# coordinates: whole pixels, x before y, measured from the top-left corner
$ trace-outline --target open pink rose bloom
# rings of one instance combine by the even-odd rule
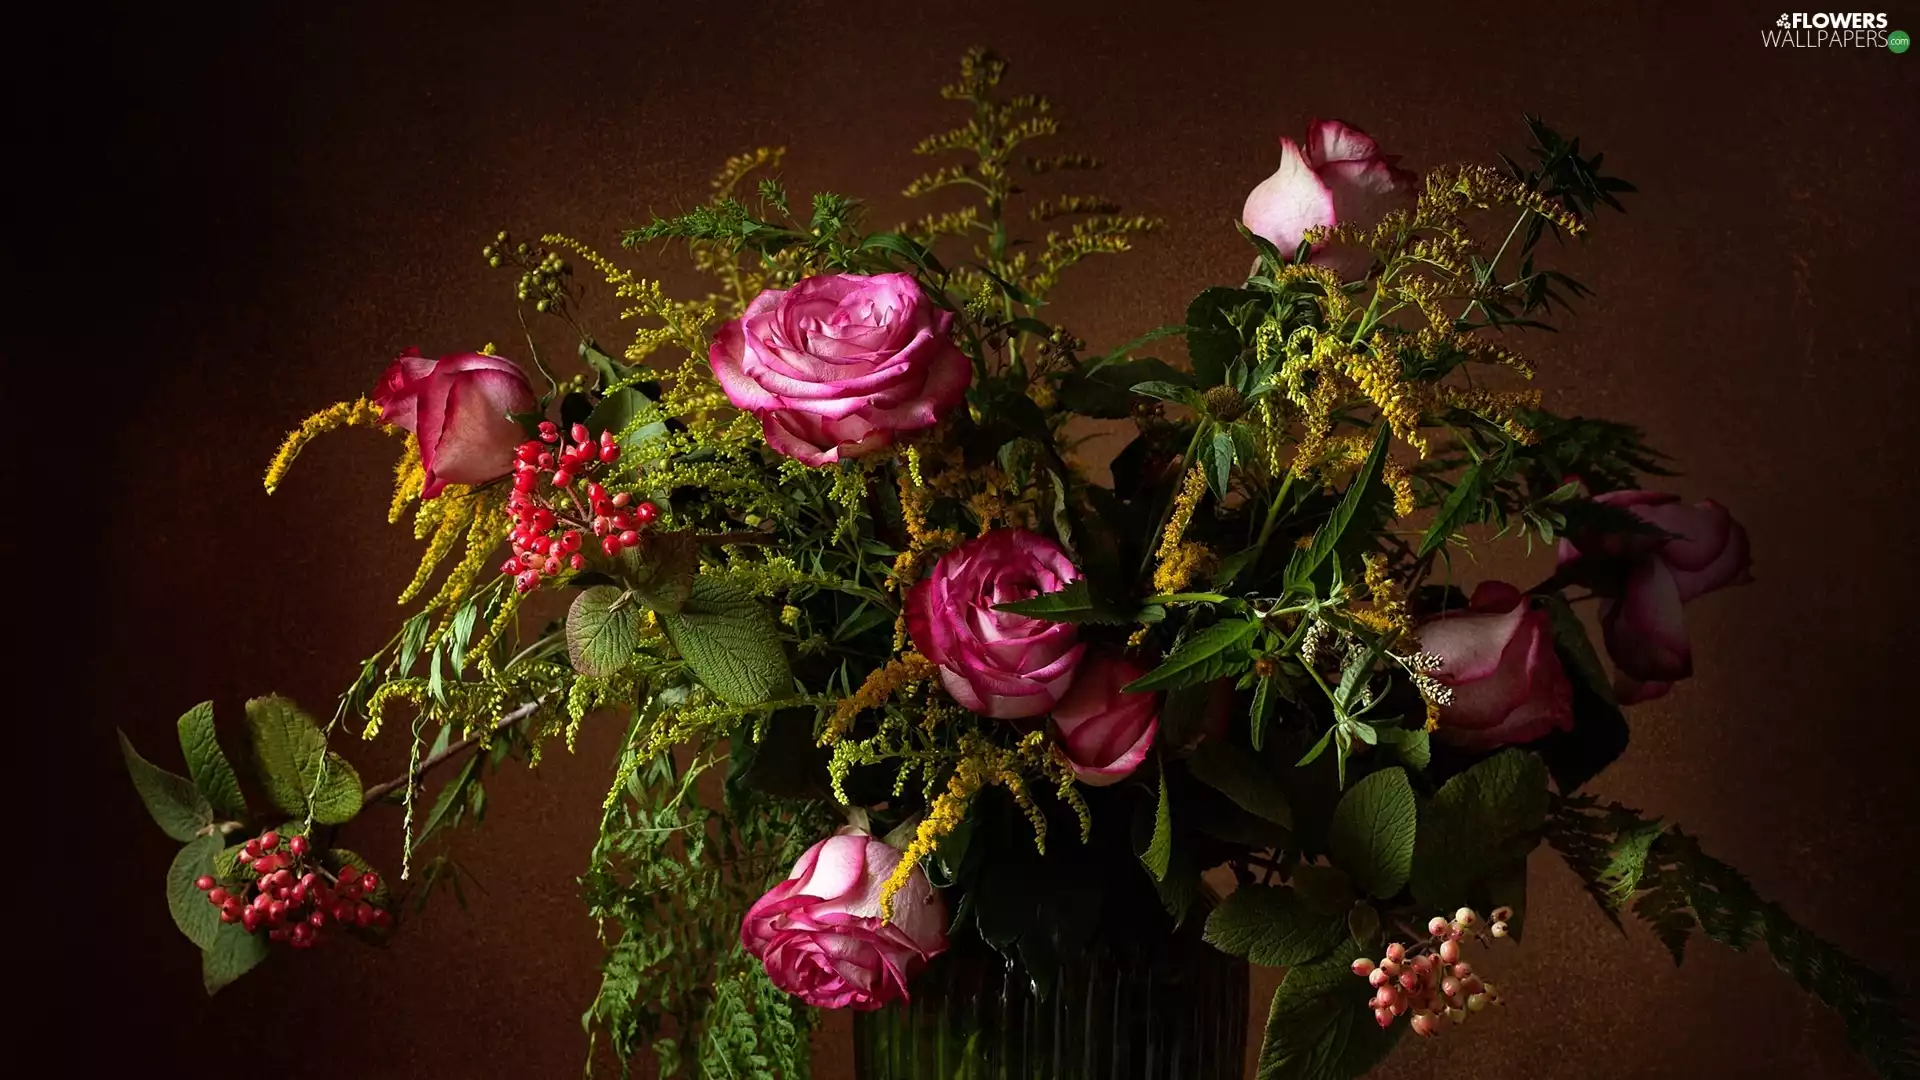
[[[742,946],[762,962],[773,984],[817,1007],[871,1010],[907,996],[907,984],[929,960],[946,950],[948,914],[945,903],[917,867],[893,898],[892,919],[881,916],[880,889],[899,863],[901,852],[858,830],[847,830],[812,845],[786,878],[750,907],[741,927]]]
[[[1146,669],[1122,656],[1102,652],[1084,659],[1068,692],[1054,709],[1051,717],[1076,779],[1092,787],[1112,785],[1136,771],[1151,750],[1158,730],[1159,695],[1155,693],[1122,693],[1123,687],[1146,674]]]
[[[1074,625],[996,610],[997,606],[1057,591],[1082,575],[1054,541],[1024,529],[998,529],[945,554],[906,597],[906,614],[911,638],[920,653],[939,666],[942,684],[960,705],[992,718],[1015,719],[1039,716],[1052,710],[1070,686],[1084,649]]]
[[[948,337],[953,315],[931,302],[909,274],[894,273],[869,276],[842,274],[810,277],[785,290],[767,289],[753,300],[742,317],[722,326],[709,351],[712,370],[732,404],[759,417],[769,446],[810,466],[832,465],[891,445],[897,433],[932,427],[963,399],[972,377],[971,363]]]

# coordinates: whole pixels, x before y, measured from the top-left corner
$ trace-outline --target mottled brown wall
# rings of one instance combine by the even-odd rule
[[[287,1076],[568,1077],[583,1057],[577,1014],[595,987],[596,943],[573,895],[609,772],[614,732],[589,730],[577,754],[497,784],[469,913],[443,905],[384,952],[345,946],[272,964],[211,1004],[199,996],[195,954],[171,929],[158,890],[172,847],[146,824],[114,758],[112,725],[161,748],[179,711],[210,696],[230,722],[245,696],[279,690],[321,708],[393,626],[415,545],[383,522],[391,445],[360,433],[314,447],[280,497],[263,497],[257,475],[282,432],[314,407],[360,393],[400,347],[445,351],[496,341],[519,356],[508,278],[484,268],[477,250],[496,229],[563,231],[610,244],[619,228],[697,197],[721,157],[758,144],[786,143],[790,185],[872,194],[886,223],[905,210],[894,194],[920,164],[905,148],[949,119],[934,94],[963,45],[986,40],[1013,55],[1018,85],[1052,94],[1072,137],[1111,162],[1100,189],[1170,224],[1137,254],[1088,270],[1057,309],[1101,345],[1175,317],[1192,291],[1240,272],[1247,256],[1229,223],[1247,189],[1273,167],[1276,137],[1323,113],[1359,122],[1417,165],[1515,148],[1523,109],[1578,132],[1645,191],[1570,263],[1597,292],[1572,333],[1533,346],[1555,404],[1638,422],[1688,470],[1675,490],[1726,502],[1752,530],[1760,582],[1691,609],[1699,675],[1670,698],[1637,711],[1634,748],[1594,789],[1683,822],[1818,931],[1883,963],[1920,945],[1912,915],[1895,913],[1917,844],[1909,688],[1916,582],[1908,533],[1916,382],[1911,245],[1920,57],[1877,50],[1767,51],[1757,41],[1774,10],[1753,5],[1209,5],[764,3],[421,5],[356,2],[258,5],[221,17],[175,4],[52,43],[27,34],[13,44],[46,64],[37,120],[60,141],[42,178],[113,201],[57,225],[115,241],[84,253],[50,239],[47,258],[94,258],[116,276],[73,287],[83,312],[60,328],[87,348],[35,359],[35,369],[87,382],[103,365],[137,373],[101,411],[121,495],[100,510],[117,552],[91,564],[89,706],[60,713],[121,855],[117,882],[83,889],[79,909],[114,908],[82,941],[116,950],[68,1017],[118,1018],[64,1049],[150,1076],[183,1075],[260,1031],[324,1035],[283,1060]],[[1552,855],[1539,855],[1531,937],[1505,964],[1512,1008],[1441,1044],[1406,1047],[1383,1076],[1859,1076],[1834,1022],[1757,958],[1701,950],[1678,972],[1642,929],[1619,941]],[[395,815],[379,812],[353,845],[393,866]],[[822,1045],[820,1077],[846,1077],[845,1025],[832,1021]],[[350,749],[370,775],[398,771],[398,740]]]

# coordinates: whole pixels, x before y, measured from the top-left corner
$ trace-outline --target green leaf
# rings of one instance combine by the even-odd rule
[[[167,882],[167,901],[175,924],[186,937],[201,949],[212,948],[221,925],[219,911],[194,884],[203,875],[211,876],[214,872],[214,856],[224,847],[224,839],[215,833],[193,839],[181,848],[169,867]]]
[[[326,737],[314,721],[288,700],[274,695],[247,701],[246,712],[254,754],[263,785],[276,807],[299,819],[311,814],[316,823],[339,824],[351,819],[361,809],[363,792],[359,775],[343,757],[326,749]]]
[[[1543,607],[1550,615],[1556,651],[1571,682],[1574,725],[1570,730],[1554,730],[1535,745],[1562,794],[1573,793],[1623,754],[1630,740],[1629,726],[1615,698],[1609,678],[1580,620],[1560,594],[1551,592],[1540,599]]]
[[[1133,384],[1130,389],[1133,393],[1161,400],[1195,407],[1199,399],[1193,390],[1185,386],[1160,380],[1150,380]]]
[[[1055,622],[1083,624],[1130,625],[1136,621],[1139,611],[1139,604],[1124,606],[1104,602],[1092,594],[1090,582],[1083,577],[1054,592],[995,606],[994,610],[1020,614]]]
[[[214,728],[212,704],[209,700],[196,706],[180,717],[177,726],[182,749],[194,784],[206,797],[214,812],[228,820],[245,820],[247,809],[235,772],[219,745]]]
[[[1525,856],[1536,843],[1549,803],[1548,772],[1538,755],[1511,747],[1453,777],[1436,792],[1423,817],[1412,877],[1413,894],[1423,905],[1438,911],[1471,902],[1478,887],[1490,876]]]
[[[1474,512],[1480,505],[1480,487],[1484,464],[1476,462],[1466,470],[1441,506],[1422,538],[1416,554],[1423,557],[1444,545],[1449,537],[1470,521]]]
[[[1205,940],[1222,951],[1264,966],[1287,967],[1312,961],[1340,942],[1346,933],[1347,919],[1343,914],[1330,916],[1305,906],[1291,888],[1244,885],[1227,896],[1212,912],[1205,926]]]
[[[1186,339],[1193,370],[1201,386],[1208,387],[1222,383],[1231,364],[1243,352],[1244,342],[1240,327],[1251,324],[1258,313],[1263,312],[1270,302],[1268,295],[1254,291],[1229,287],[1212,287],[1202,291],[1188,306],[1186,320],[1189,328]]]
[[[643,418],[656,412],[654,401],[636,388],[627,386],[613,391],[602,398],[584,422],[590,432],[597,436],[601,431],[613,431],[623,452],[648,441],[666,435],[668,430],[665,420],[657,419],[642,423]]]
[[[629,592],[612,585],[600,585],[586,589],[577,596],[568,613],[566,624],[566,636],[569,658],[574,669],[584,675],[605,678],[615,674],[631,663],[638,641],[640,609]]]
[[[694,579],[690,599],[679,613],[661,613],[662,625],[677,649],[705,686],[722,700],[737,704],[760,704],[792,689],[793,679],[778,628],[764,606],[750,595],[718,579],[703,576]]]
[[[1162,881],[1166,878],[1172,853],[1172,830],[1167,778],[1163,763],[1158,788],[1158,796],[1152,834],[1147,847],[1140,858],[1156,882]]]
[[[1173,689],[1214,680],[1236,672],[1245,663],[1244,650],[1240,648],[1258,631],[1259,624],[1252,620],[1232,619],[1217,623],[1192,635],[1178,647],[1156,668],[1124,688],[1124,692],[1144,692]]]
[[[1217,500],[1225,500],[1229,491],[1232,469],[1235,463],[1236,449],[1230,429],[1216,427],[1203,453],[1204,463],[1209,486]]]
[[[599,375],[602,385],[610,385],[620,380],[623,376],[620,364],[590,341],[583,340],[578,347],[578,353],[582,362]]]
[[[1431,762],[1431,741],[1429,733],[1423,728],[1406,729],[1387,727],[1375,728],[1380,741],[1394,748],[1404,762],[1413,768],[1424,771]]]
[[[636,599],[653,611],[664,614],[681,611],[691,593],[694,579],[698,570],[698,543],[693,533],[683,531],[670,533],[652,532],[643,534],[641,543],[621,551],[622,578]]]
[[[1288,588],[1294,591],[1303,590],[1335,554],[1354,529],[1365,530],[1372,524],[1375,510],[1383,501],[1388,489],[1379,481],[1391,436],[1388,426],[1382,423],[1368,457],[1357,472],[1342,499],[1326,522],[1317,530],[1309,547],[1296,550],[1289,563],[1285,576]]]
[[[264,934],[250,934],[240,924],[220,924],[212,946],[202,952],[203,984],[210,997],[259,964],[268,954],[268,945]]]
[[[1274,676],[1259,677],[1255,686],[1251,705],[1250,726],[1249,732],[1252,749],[1257,753],[1263,749],[1265,733],[1277,708],[1277,703],[1281,693],[1273,688]]]
[[[157,767],[138,754],[124,732],[119,731],[121,750],[134,785],[153,819],[170,838],[182,841],[193,840],[213,821],[213,812],[209,800],[192,781]]]
[[[1291,809],[1281,788],[1262,763],[1224,740],[1207,739],[1202,741],[1188,760],[1189,771],[1198,779],[1225,795],[1244,810],[1290,829],[1293,822]]]
[[[1333,862],[1348,872],[1358,886],[1370,894],[1383,899],[1394,896],[1406,884],[1413,865],[1418,814],[1414,793],[1403,768],[1391,767],[1369,774],[1346,792],[1335,809],[1328,837]]]
[[[1257,1080],[1350,1080],[1367,1072],[1387,1056],[1405,1025],[1398,1023],[1380,1030],[1366,1004],[1369,994],[1365,982],[1351,974],[1350,963],[1364,953],[1350,940],[1337,947],[1328,961],[1291,967],[1273,998],[1256,1072]]]

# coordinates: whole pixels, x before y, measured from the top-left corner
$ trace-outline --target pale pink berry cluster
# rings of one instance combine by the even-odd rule
[[[1439,1034],[1445,1027],[1502,1001],[1495,985],[1484,981],[1462,957],[1465,942],[1507,937],[1511,908],[1495,908],[1488,926],[1472,908],[1461,907],[1451,919],[1438,915],[1428,922],[1428,937],[1410,946],[1400,942],[1390,943],[1379,962],[1363,957],[1352,962],[1353,974],[1366,978],[1375,991],[1368,1004],[1383,1029],[1401,1015],[1411,1013],[1410,1028],[1423,1038]]]
[[[634,502],[631,493],[609,494],[601,484],[586,477],[619,459],[620,448],[612,430],[603,431],[596,440],[583,424],[573,424],[567,440],[554,422],[541,422],[538,438],[521,444],[515,452],[513,489],[507,504],[514,525],[508,536],[513,553],[500,569],[515,578],[518,591],[530,592],[546,577],[584,569],[588,562],[582,550],[585,532],[598,537],[600,550],[610,558],[639,543],[639,532],[655,520],[659,512],[652,502]],[[565,494],[564,506],[551,496]]]

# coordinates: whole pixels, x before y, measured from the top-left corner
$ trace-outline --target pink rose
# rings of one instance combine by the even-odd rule
[[[927,962],[947,948],[947,909],[921,869],[915,868],[904,886],[894,895],[892,920],[881,918],[880,890],[901,859],[900,851],[855,829],[847,829],[810,847],[788,877],[751,906],[740,929],[743,948],[762,962],[772,983],[815,1007],[872,1010],[907,995],[907,984]]]
[[[908,627],[916,649],[939,667],[941,680],[952,697],[966,708],[990,717],[1013,719],[1044,715],[1066,693],[1084,649],[1072,624],[993,610],[997,606],[1059,590],[1082,575],[1053,541],[1024,529],[998,529],[947,553],[906,595]]]
[[[1595,496],[1594,501],[1624,509],[1672,536],[1668,538],[1609,535],[1559,543],[1562,571],[1576,575],[1589,569],[1594,589],[1606,596],[1600,614],[1606,648],[1616,667],[1615,696],[1628,705],[1667,694],[1673,682],[1692,675],[1690,643],[1684,620],[1683,604],[1726,586],[1751,583],[1749,542],[1745,529],[1720,505],[1709,499],[1688,507],[1672,494],[1624,489]]]
[[[1272,242],[1284,256],[1292,257],[1308,229],[1342,224],[1373,225],[1390,209],[1410,202],[1418,182],[1414,173],[1397,167],[1398,156],[1382,154],[1374,141],[1359,129],[1338,121],[1315,120],[1311,123],[1304,148],[1289,138],[1281,137],[1282,161],[1275,173],[1252,190],[1243,209],[1243,223],[1252,232]],[[1372,255],[1361,247],[1316,244],[1310,259],[1352,280],[1366,275]]]
[[[1443,664],[1431,674],[1452,690],[1452,701],[1440,709],[1438,736],[1454,744],[1478,751],[1530,741],[1554,729],[1572,728],[1571,688],[1555,652],[1549,613],[1533,609],[1515,585],[1489,580],[1478,585],[1466,610],[1446,612],[1418,627],[1421,650],[1439,656]]]
[[[526,377],[515,364],[499,357],[468,353],[428,360],[411,348],[390,364],[371,394],[371,401],[382,409],[382,420],[417,435],[426,477],[422,498],[434,498],[448,483],[481,484],[509,473],[516,447],[527,438],[525,430],[509,414],[534,412],[538,402]]]
[[[809,277],[787,290],[764,290],[739,318],[722,327],[709,352],[713,372],[732,404],[760,418],[766,440],[772,448],[809,466],[829,465],[891,445],[897,432],[926,428],[938,423],[963,397],[973,375],[970,362],[948,337],[953,314],[935,307],[909,274],[894,273],[871,276],[844,274]]]
[[[1053,709],[1052,716],[1060,743],[1078,780],[1095,787],[1114,784],[1137,770],[1152,747],[1158,730],[1159,695],[1155,693],[1123,693],[1121,688],[1146,674],[1146,669],[1116,654],[1100,653],[1082,662],[1067,693]]]

